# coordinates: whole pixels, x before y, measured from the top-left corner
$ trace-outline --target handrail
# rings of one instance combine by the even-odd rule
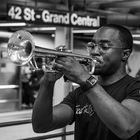
[[[33,137],[29,138],[21,139],[22,140],[40,140],[53,138],[66,136],[69,135],[73,135],[74,133],[74,131],[72,131],[64,132],[66,131],[58,133],[46,135]],[[0,123],[0,127],[5,127],[9,126],[20,125],[24,124],[31,123],[31,119],[26,120],[28,119],[24,120],[20,120],[18,121],[8,122]]]
[[[39,140],[48,139],[52,138],[61,137],[65,139],[65,136],[69,135],[73,135],[74,133],[74,131],[67,131],[69,132],[64,131],[62,132],[61,132],[53,134],[50,134],[46,135],[48,134],[41,136],[37,136],[21,139],[19,140]],[[10,121],[0,122],[0,127],[5,127],[17,125],[21,125],[25,124],[32,123],[31,117],[27,118],[25,120],[25,118],[21,120]],[[3,116],[5,115],[0,115]]]
[[[0,127],[8,127],[9,126],[20,125],[24,124],[31,123],[31,112],[32,114],[31,110],[25,110],[27,111],[23,110],[25,111],[21,111],[9,112],[1,113],[0,116]]]
[[[40,136],[29,138],[21,139],[24,140],[40,140],[53,138],[66,136],[67,135],[73,135],[74,133],[74,131],[67,131],[69,132],[64,132],[53,134],[48,135]]]
[[[6,122],[0,123],[0,127],[5,127],[9,126],[20,125],[24,124],[31,123],[31,119],[27,119],[25,120],[21,120],[9,122]]]

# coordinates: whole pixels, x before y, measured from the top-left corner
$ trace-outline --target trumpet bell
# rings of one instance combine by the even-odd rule
[[[21,66],[22,65],[24,65],[30,61],[33,56],[33,51],[35,47],[35,43],[33,42],[33,38],[31,34],[28,32],[24,30],[20,30],[16,32],[10,37],[10,38],[8,42],[8,52],[10,60],[14,63]]]

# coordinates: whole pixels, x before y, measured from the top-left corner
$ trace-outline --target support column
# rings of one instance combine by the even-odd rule
[[[73,40],[72,29],[67,27],[56,27],[55,38],[55,48],[59,46],[60,45],[65,45],[66,47],[67,48],[71,50],[73,50]],[[64,82],[63,76],[62,78],[61,78],[56,82],[54,90],[54,105],[55,105],[61,102],[63,99],[68,93],[72,88],[71,87],[71,82]]]

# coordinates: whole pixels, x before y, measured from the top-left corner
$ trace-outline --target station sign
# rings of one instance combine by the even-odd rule
[[[75,12],[61,11],[54,11],[46,9],[39,9],[32,7],[24,6],[9,4],[7,6],[7,16],[10,21],[20,21],[28,23],[41,24],[59,25],[62,26],[69,26],[86,27],[99,27],[104,23],[104,19],[103,19],[100,17],[99,16],[93,17],[89,15],[85,16],[86,15],[80,15]]]

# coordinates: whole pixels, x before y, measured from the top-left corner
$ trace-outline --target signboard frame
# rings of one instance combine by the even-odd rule
[[[50,10],[46,9],[33,7],[20,5],[8,4],[7,7],[7,16],[9,21],[14,21],[30,23],[34,24],[53,25],[63,26],[76,27],[93,28],[97,28],[104,24],[105,24],[106,21],[104,17],[96,16],[85,15],[81,15],[75,12],[63,11]]]

